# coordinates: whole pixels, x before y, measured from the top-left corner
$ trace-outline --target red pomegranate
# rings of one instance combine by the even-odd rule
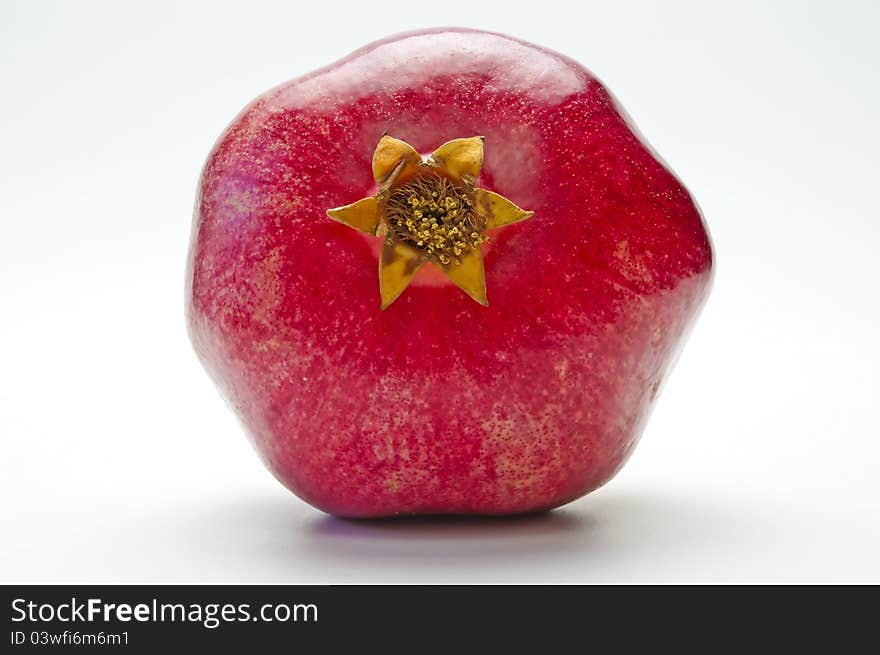
[[[688,192],[650,149],[604,86],[586,69],[559,54],[498,34],[456,29],[404,34],[367,46],[338,63],[278,87],[255,99],[230,125],[209,156],[200,181],[187,274],[187,320],[197,354],[242,422],[267,466],[293,493],[326,512],[353,517],[450,513],[509,514],[549,509],[578,498],[609,480],[632,452],[667,371],[711,285],[713,249],[699,210]]]

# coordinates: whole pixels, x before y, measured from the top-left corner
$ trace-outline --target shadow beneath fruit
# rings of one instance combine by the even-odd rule
[[[686,494],[645,494],[602,490],[555,511],[517,517],[483,517],[445,516],[366,520],[342,519],[324,515],[288,496],[254,498],[175,519],[176,534],[187,539],[193,556],[186,564],[195,576],[199,567],[224,567],[230,580],[255,582],[334,583],[601,582],[660,580],[682,580],[682,561],[692,574],[715,563],[719,553],[740,553],[779,522],[779,517],[744,514],[734,503]],[[247,562],[244,568],[225,568],[226,563]]]
[[[592,521],[589,516],[578,515],[562,509],[517,516],[492,517],[480,516],[446,515],[402,517],[375,519],[350,519],[326,516],[314,522],[310,527],[312,534],[332,540],[353,539],[384,539],[391,538],[399,540],[460,540],[474,539],[505,540],[513,538],[527,538],[532,539],[554,535],[562,535],[587,529]]]
[[[414,574],[426,565],[438,571],[445,569],[461,572],[473,568],[502,567],[534,557],[550,558],[581,549],[583,539],[589,534],[595,523],[591,516],[561,509],[553,511],[514,517],[435,516],[394,518],[374,520],[357,520],[323,516],[309,523],[300,545],[310,557],[319,557],[383,573],[400,582],[407,581],[404,571],[411,570]]]

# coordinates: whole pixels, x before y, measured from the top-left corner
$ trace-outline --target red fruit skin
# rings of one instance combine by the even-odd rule
[[[188,266],[186,319],[196,352],[275,476],[302,499],[328,512],[351,517],[449,513],[510,514],[550,509],[578,498],[608,481],[627,459],[641,433],[660,386],[708,292],[712,275],[712,247],[701,214],[687,190],[651,151],[602,84],[578,63],[536,46],[496,34],[456,29],[405,34],[367,46],[336,64],[283,85],[257,98],[235,119],[211,152],[200,180]],[[428,266],[387,310],[380,311],[377,271],[379,240],[329,220],[324,211],[376,193],[370,170],[373,148],[385,131],[426,153],[451,138],[485,135],[485,165],[476,185],[499,193],[536,214],[529,220],[493,232],[484,248],[489,307],[482,307]]]

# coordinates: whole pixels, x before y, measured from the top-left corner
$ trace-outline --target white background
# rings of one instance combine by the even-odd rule
[[[878,295],[880,104],[878,85],[880,11],[876,2],[462,2],[287,2],[272,3],[4,3],[0,13],[0,500],[0,582],[880,582],[880,433],[876,421],[880,364]],[[549,515],[517,520],[426,520],[358,524],[328,517],[290,495],[262,467],[238,424],[191,353],[183,318],[183,271],[196,183],[203,160],[222,129],[254,95],[393,32],[446,24],[479,27],[512,34],[567,54],[588,66],[613,90],[652,144],[687,184],[704,209],[716,246],[718,266],[714,291],[629,465],[604,489]]]

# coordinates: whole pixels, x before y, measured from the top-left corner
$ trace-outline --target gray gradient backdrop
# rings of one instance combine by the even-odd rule
[[[4,2],[0,8],[0,367],[0,582],[880,582],[880,435],[875,418],[878,399],[878,198],[880,10],[875,2],[412,2],[332,2],[309,3]],[[421,521],[401,525],[352,523],[329,518],[291,496],[264,469],[189,348],[183,320],[183,269],[196,181],[205,156],[222,129],[254,95],[392,32],[446,24],[494,29],[547,46],[581,61],[609,85],[650,141],[693,192],[703,208],[717,247],[718,270],[712,296],[628,466],[604,489],[561,510],[539,518],[487,522]]]

